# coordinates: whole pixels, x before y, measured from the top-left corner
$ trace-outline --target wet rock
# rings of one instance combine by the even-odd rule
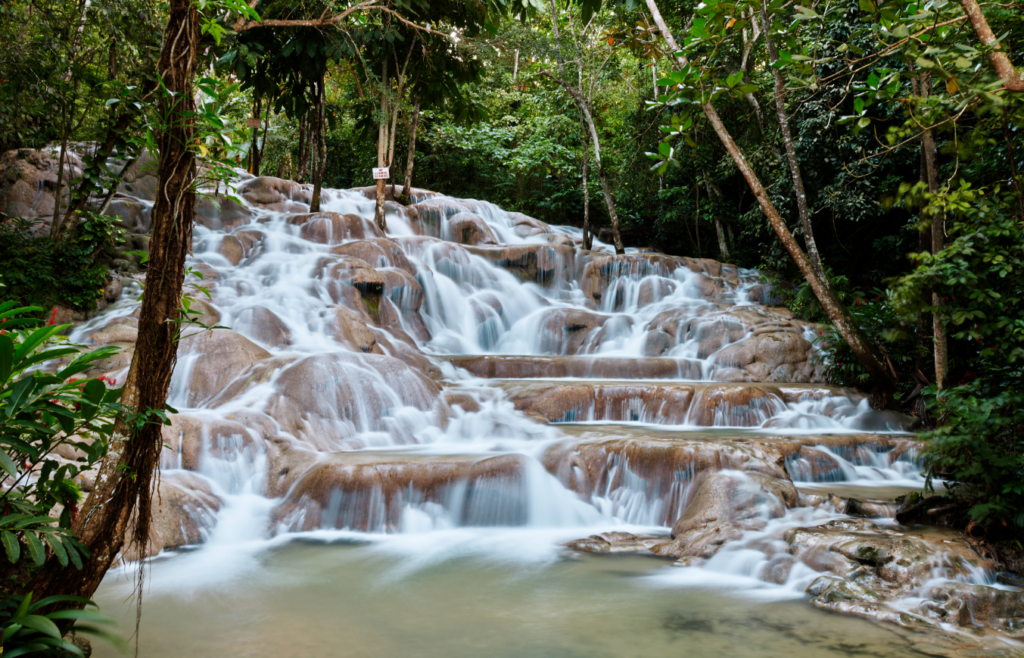
[[[251,211],[246,207],[228,198],[216,198],[205,196],[198,199],[195,205],[195,222],[211,230],[222,231],[231,231],[250,222],[253,216]]]
[[[144,149],[135,162],[125,170],[118,188],[118,193],[149,201],[155,201],[158,188],[158,162],[147,149]],[[126,162],[114,160],[115,173],[119,173]],[[112,163],[108,160],[108,169]]]
[[[241,310],[234,320],[233,324],[237,330],[257,342],[267,346],[278,347],[289,345],[292,341],[292,333],[286,324],[274,313],[265,307],[261,306],[255,306]]]
[[[386,280],[383,275],[363,261],[351,256],[343,256],[322,259],[318,267],[318,276],[326,280],[327,291],[336,303],[352,302],[351,291],[359,293],[355,298],[371,317],[377,316],[380,305],[380,300],[384,293]],[[356,306],[357,313],[363,310]]]
[[[201,543],[215,521],[215,515],[222,505],[222,501],[212,491],[207,481],[198,475],[184,472],[163,474],[159,479],[159,488],[152,493],[153,508],[148,545],[143,549],[127,541],[122,553],[122,559],[129,562],[154,555],[164,550]],[[130,529],[134,526],[133,518],[128,525]]]
[[[757,427],[773,416],[785,410],[786,406],[780,390],[769,385],[752,384],[738,385],[729,385],[713,386],[700,389],[692,405],[692,411],[689,416],[689,421],[698,426],[722,426]]]
[[[407,505],[432,506],[438,513],[444,508],[448,519],[458,519],[462,525],[520,525],[525,522],[527,513],[524,489],[522,485],[522,458],[515,455],[502,455],[493,457],[463,456],[420,457],[396,454],[337,453],[314,464],[293,487],[286,498],[273,513],[274,524],[292,531],[326,528],[346,528],[368,531],[396,530],[400,528]]]
[[[540,235],[551,234],[551,227],[541,221],[518,212],[510,212],[508,215],[516,235],[521,238],[525,238]]]
[[[48,228],[54,209],[54,199],[59,171],[60,161],[59,148],[38,150],[25,148],[5,152],[0,158],[0,211],[11,217],[40,218]],[[69,184],[76,178],[81,178],[83,164],[75,154],[66,151],[65,156],[61,204],[66,203],[70,197]]]
[[[388,267],[401,269],[413,276],[416,274],[416,269],[410,262],[397,242],[386,239],[375,238],[350,242],[332,248],[330,253],[349,256],[359,259],[376,268],[384,268]]]
[[[332,331],[339,341],[343,342],[354,351],[366,353],[384,354],[365,319],[355,312],[343,306],[338,306],[335,310],[335,320]]]
[[[292,215],[287,218],[289,224],[300,226],[300,234],[303,239],[322,244],[336,245],[346,240],[360,240],[368,238],[383,238],[381,231],[372,221],[353,214],[342,215],[329,212],[321,212]]]
[[[237,194],[250,203],[266,209],[282,212],[293,212],[294,204],[309,204],[312,196],[312,186],[304,185],[288,180],[266,176],[261,176],[246,181],[237,186]]]
[[[693,387],[684,385],[662,385],[594,384],[586,383],[555,385],[545,382],[532,385],[518,385],[510,390],[510,399],[518,410],[553,422],[562,421],[633,421],[681,424],[685,421],[693,395]]]
[[[555,378],[572,377],[606,379],[700,379],[700,367],[697,363],[681,359],[617,357],[574,357],[514,356],[486,355],[452,357],[448,359],[455,367],[463,368],[480,377],[495,379],[524,378]]]
[[[523,280],[532,281],[541,285],[548,285],[557,280],[568,280],[574,269],[574,248],[570,246],[559,246],[536,244],[526,245],[505,245],[494,247],[467,247],[467,251],[486,259],[496,266],[516,274]]]
[[[169,415],[171,423],[161,428],[163,447],[160,458],[161,468],[201,471],[204,460],[214,459],[226,462],[246,461],[251,462],[256,458],[257,443],[261,443],[261,424],[263,432],[267,430],[267,418],[253,418],[253,414],[232,415],[229,419],[184,413]]]
[[[319,450],[366,447],[356,435],[371,432],[391,433],[390,441],[397,444],[414,443],[412,431],[421,429],[431,418],[425,413],[432,409],[440,392],[438,386],[425,374],[392,357],[368,353],[339,352],[319,354],[299,359],[280,357],[259,362],[233,381],[207,406],[219,406],[241,395],[251,387],[272,382],[271,391],[267,394],[264,412],[279,423],[279,432],[291,434]],[[398,414],[418,418],[418,426],[392,422]]]
[[[240,244],[242,248],[242,257],[247,258],[255,255],[262,251],[263,242],[265,238],[265,234],[261,230],[250,228],[245,228],[234,232],[233,234]]]
[[[721,471],[707,475],[694,497],[681,517],[673,525],[671,543],[658,548],[656,552],[678,558],[687,555],[708,558],[715,554],[726,542],[737,539],[746,531],[763,529],[769,519],[782,517],[787,506],[795,504],[797,497],[796,489],[790,481],[754,472]]]
[[[196,357],[187,377],[188,403],[190,407],[196,407],[214,398],[237,376],[255,363],[271,356],[270,353],[238,333],[227,329],[215,329],[188,336],[179,342],[179,363],[183,362],[188,355]]]
[[[767,442],[701,441],[684,441],[643,436],[628,438],[600,438],[568,441],[553,445],[543,456],[544,467],[567,487],[587,499],[597,495],[609,501],[616,514],[630,522],[649,524],[671,525],[681,517],[708,474],[726,469],[761,474],[788,483],[783,455]],[[781,487],[778,495],[784,504],[795,504],[796,494],[790,483]]]
[[[568,549],[594,553],[624,553],[637,554],[650,553],[654,548],[670,542],[667,537],[655,535],[639,535],[623,532],[611,531],[590,536],[586,538],[572,541],[565,544]]]
[[[118,222],[126,230],[147,233],[151,230],[152,214],[152,202],[143,201],[133,197],[116,193],[104,215],[120,218]]]
[[[540,312],[544,315],[539,323],[540,341],[540,350],[546,354],[563,355],[572,355],[591,352],[596,331],[609,320],[610,316],[597,314],[582,310],[569,308],[550,308]]]
[[[493,232],[482,218],[472,213],[462,212],[449,217],[446,233],[442,237],[464,245],[496,245],[498,241]]]

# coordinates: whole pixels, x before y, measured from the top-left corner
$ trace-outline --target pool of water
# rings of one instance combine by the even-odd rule
[[[801,658],[860,655],[894,657],[918,654],[929,640],[861,619],[824,612],[783,588],[710,576],[679,579],[684,570],[660,559],[632,556],[573,555],[557,548],[557,537],[523,531],[433,532],[429,541],[407,536],[388,537],[367,543],[349,539],[301,539],[236,554],[211,555],[202,549],[156,560],[148,573],[138,653],[145,658],[327,656],[390,658],[651,657],[659,656]],[[123,571],[110,573],[96,597],[104,611],[116,617],[127,636],[135,621],[130,602],[133,574]],[[94,657],[103,658],[119,655],[111,648],[96,641]]]

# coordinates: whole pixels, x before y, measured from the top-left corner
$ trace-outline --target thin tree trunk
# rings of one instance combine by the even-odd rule
[[[261,154],[259,148],[259,123],[261,112],[261,99],[259,95],[254,94],[252,117],[256,120],[256,125],[252,127],[251,144],[249,154],[250,163],[249,172],[254,176],[260,176]]]
[[[923,373],[926,369],[923,357],[933,350],[925,346],[925,337],[929,332],[929,328],[932,324],[931,314],[927,312],[921,312],[918,317],[917,338],[915,348],[915,368]],[[931,237],[930,232],[919,231],[919,252],[931,252]],[[923,144],[920,153],[919,180],[927,185],[927,166],[925,160],[925,150]],[[917,79],[912,79],[912,84],[915,95],[918,95],[918,83]],[[923,225],[925,219],[924,210],[922,206],[920,216]],[[929,298],[932,292],[928,290],[926,294]]]
[[[418,94],[413,99],[413,106],[409,136],[409,146],[402,193],[402,200],[406,205],[412,203],[411,191],[413,174],[416,139],[420,109],[420,102]]]
[[[806,193],[796,153],[785,103],[785,83],[780,69],[773,66],[775,89],[776,108],[784,143],[787,160],[795,190],[799,217],[809,258],[818,276],[827,288],[831,288],[820,257],[814,237]],[[770,62],[774,66],[778,59],[776,48],[770,34],[770,24],[765,0],[762,0],[762,15],[764,33]]]
[[[303,183],[307,174],[309,154],[309,132],[310,128],[309,123],[309,110],[299,117],[299,131],[298,150],[297,165],[295,175],[295,181],[299,183]]]
[[[381,115],[379,120],[378,129],[377,159],[379,168],[387,167],[388,127],[388,107],[387,102],[388,82],[387,59],[385,56],[382,65]],[[382,232],[386,232],[385,202],[386,190],[386,181],[382,179],[376,179],[376,198],[374,222]]]
[[[136,348],[125,383],[122,404],[133,412],[164,408],[176,356],[179,325],[172,320],[179,316],[185,259],[191,246],[195,193],[194,125],[195,102],[192,85],[196,67],[196,48],[199,38],[198,14],[191,0],[172,0],[159,61],[159,74],[167,91],[160,98],[160,116],[170,117],[159,136],[159,183],[153,211],[153,227],[145,292],[143,296]],[[116,424],[93,488],[73,528],[81,542],[87,546],[91,554],[81,570],[60,566],[56,560],[49,560],[30,586],[38,598],[59,594],[91,597],[126,541],[144,551],[148,541],[154,474],[161,448],[161,424],[149,422],[137,430],[120,418]]]
[[[584,130],[583,151],[582,178],[582,183],[584,202],[583,238],[582,247],[583,250],[592,250],[592,235],[590,223],[590,204],[588,175],[589,153],[589,138],[587,132]]]
[[[105,163],[120,140],[141,112],[132,104],[126,103],[127,109],[107,131],[104,140],[98,147],[93,155],[93,162]],[[51,233],[55,240],[61,240],[68,228],[72,226],[80,213],[86,207],[92,190],[95,185],[91,179],[83,177],[62,219],[60,219],[55,233]],[[115,189],[125,173],[123,169],[115,181]],[[156,82],[154,78],[150,80],[155,88]],[[133,157],[129,162],[135,162]]]
[[[550,0],[552,27],[558,54],[557,61],[559,68],[559,77],[556,78],[546,71],[545,74],[552,78],[570,94],[577,104],[593,143],[598,176],[602,186],[603,195],[609,214],[613,234],[613,238],[616,254],[624,254],[624,247],[620,236],[618,218],[613,198],[602,163],[600,155],[600,142],[588,103],[584,97],[582,90],[571,87],[565,79],[565,68],[559,31],[557,7],[555,0]]]
[[[67,130],[67,125],[69,122],[67,118],[66,103],[62,104],[61,121],[61,145],[59,155],[57,180],[54,195],[54,209],[51,221],[50,236],[55,239],[60,232],[63,222],[60,221],[61,192],[63,187],[64,167],[68,139]]]
[[[268,106],[264,121],[262,144],[259,151],[259,161],[262,171],[262,164],[265,159],[265,154],[267,143],[267,139],[269,128],[270,108],[270,104],[268,100]]]
[[[876,388],[875,406],[887,407],[891,406],[896,388],[895,378],[886,368],[860,329],[853,321],[843,303],[823,284],[789,230],[781,216],[772,204],[759,180],[711,104],[707,103],[701,107],[713,128],[743,176],[773,228],[814,292],[826,314],[839,334],[849,346],[867,372]],[[655,0],[646,0],[647,5],[663,36],[675,52],[680,50],[658,9]],[[686,63],[681,57],[681,65]]]
[[[1016,164],[1016,156],[1013,141],[1010,134],[1008,119],[1008,111],[1005,104],[1002,109],[1002,130],[1007,147],[1007,151],[1013,188],[1015,189],[1020,219],[1024,220],[1024,194],[1021,189],[1019,173]]]
[[[940,391],[947,387],[948,355],[948,344],[944,319],[937,309],[943,302],[938,292],[932,290],[932,305],[935,309],[932,314],[934,349],[934,358],[936,385]],[[922,135],[922,147],[924,151],[928,190],[933,195],[939,195],[937,149],[931,129],[926,129]],[[934,212],[931,218],[931,251],[933,255],[938,254],[944,247],[944,217]],[[930,95],[930,74],[923,72],[919,81],[919,96],[923,99]]]
[[[323,74],[316,85],[315,100],[313,111],[314,115],[312,136],[310,147],[314,154],[312,172],[313,191],[310,206],[310,212],[320,212],[323,176],[326,168],[325,103],[325,80]]]
[[[720,217],[720,213],[714,212],[714,221],[720,254],[722,259],[727,259],[731,258],[723,224]],[[708,179],[705,173],[705,179],[709,197],[714,197],[716,203],[721,203],[723,195],[719,187]]]

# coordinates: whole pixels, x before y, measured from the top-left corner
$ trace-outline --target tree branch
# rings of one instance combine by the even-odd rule
[[[1024,92],[1024,76],[1013,65],[1006,51],[1002,49],[1001,45],[993,33],[981,9],[975,0],[959,0],[978,38],[983,45],[993,49],[989,54],[989,58],[997,74],[1003,81],[1004,89],[1015,92]]]

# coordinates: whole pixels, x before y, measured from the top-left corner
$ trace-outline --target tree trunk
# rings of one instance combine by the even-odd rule
[[[312,180],[313,190],[310,206],[310,212],[320,212],[322,185],[326,162],[325,125],[325,93],[324,89],[325,81],[322,74],[317,84],[314,97],[313,118],[312,123],[313,127],[310,147],[313,152]]]
[[[409,136],[409,146],[404,180],[402,194],[402,201],[407,205],[412,203],[411,191],[413,173],[416,139],[420,109],[420,103],[418,93],[413,100],[413,106]]]
[[[377,161],[378,168],[387,167],[388,129],[389,114],[387,100],[388,83],[387,58],[385,57],[382,64],[382,83],[380,117],[378,126]],[[374,222],[382,232],[386,232],[385,202],[386,190],[386,181],[382,179],[376,179],[376,197]]]
[[[307,172],[309,157],[309,143],[310,139],[309,135],[310,129],[309,111],[307,110],[299,119],[299,137],[298,144],[297,165],[295,175],[295,181],[299,183],[304,183]]]
[[[787,160],[796,193],[799,218],[804,235],[804,240],[811,263],[823,284],[830,290],[831,286],[826,274],[814,238],[806,193],[794,145],[788,116],[785,106],[785,83],[780,69],[773,66],[776,108],[784,143]],[[762,18],[764,26],[764,34],[771,64],[775,64],[778,59],[777,51],[770,35],[770,24],[765,0],[762,0]]]
[[[253,176],[260,176],[261,153],[259,147],[259,123],[261,112],[261,99],[258,94],[254,94],[252,117],[256,120],[256,125],[252,127],[252,134],[249,155],[250,164],[249,171]]]
[[[185,259],[191,247],[195,194],[194,124],[195,103],[192,84],[196,68],[196,48],[199,37],[198,14],[191,0],[172,0],[159,61],[159,74],[167,91],[160,96],[159,116],[169,117],[159,136],[159,182],[154,206],[150,255],[138,329],[138,341],[125,384],[122,405],[135,412],[164,408],[176,356],[179,324],[171,320],[179,317]],[[56,560],[49,560],[30,586],[38,598],[59,594],[91,597],[126,540],[144,550],[148,539],[154,474],[162,444],[160,423],[147,423],[140,429],[128,426],[121,417],[116,424],[92,491],[72,528],[91,553],[82,570],[60,567]]]
[[[92,157],[92,161],[98,163],[105,163],[113,150],[141,112],[134,104],[126,103],[127,109],[107,131],[104,140],[98,147]],[[59,219],[56,232],[50,234],[57,240],[61,240],[68,228],[73,226],[78,216],[88,203],[90,194],[95,186],[94,182],[88,178],[83,177],[62,219]],[[115,189],[126,171],[124,169],[113,184]],[[150,80],[155,87],[155,79]],[[134,163],[134,157],[129,160]],[[103,210],[98,213],[102,214]]]
[[[721,220],[720,213],[716,210],[714,214],[714,221],[720,254],[723,261],[731,258],[723,224]],[[705,175],[706,186],[710,197],[714,198],[713,203],[722,203],[722,193],[719,187],[708,179]]]
[[[589,138],[587,132],[584,131],[583,149],[582,182],[584,205],[583,237],[582,246],[583,250],[592,250],[592,235],[590,223],[590,203],[588,179],[589,149]]]
[[[932,304],[936,309],[932,314],[934,349],[934,358],[936,385],[940,391],[945,389],[947,385],[946,379],[948,368],[948,345],[943,316],[937,310],[943,301],[937,291],[932,291]],[[922,135],[922,147],[924,151],[929,193],[933,195],[939,194],[937,163],[937,149],[931,129],[924,131]],[[931,219],[931,251],[933,255],[938,254],[944,247],[944,217],[933,213]],[[930,82],[925,72],[920,82],[920,96],[925,99],[929,94]]]
[[[556,78],[549,73],[546,74],[553,79],[569,93],[576,103],[584,121],[584,129],[589,131],[593,144],[598,176],[602,186],[603,194],[609,214],[616,254],[624,254],[624,249],[619,232],[618,219],[613,197],[607,181],[600,155],[600,142],[588,103],[583,94],[582,87],[578,89],[571,87],[565,79],[565,69],[558,24],[557,6],[555,0],[550,0],[552,27],[558,54],[559,77]]]
[[[709,103],[702,106],[703,111],[723,144],[743,176],[773,228],[814,292],[826,314],[839,334],[849,346],[867,372],[876,389],[873,401],[876,407],[888,407],[892,405],[897,384],[895,378],[885,367],[866,338],[850,316],[846,308],[821,281],[790,232],[781,216],[772,204],[759,180],[725,127],[713,106]],[[663,36],[674,51],[680,50],[658,9],[655,0],[646,0],[647,5]],[[686,61],[680,58],[682,65]]]

